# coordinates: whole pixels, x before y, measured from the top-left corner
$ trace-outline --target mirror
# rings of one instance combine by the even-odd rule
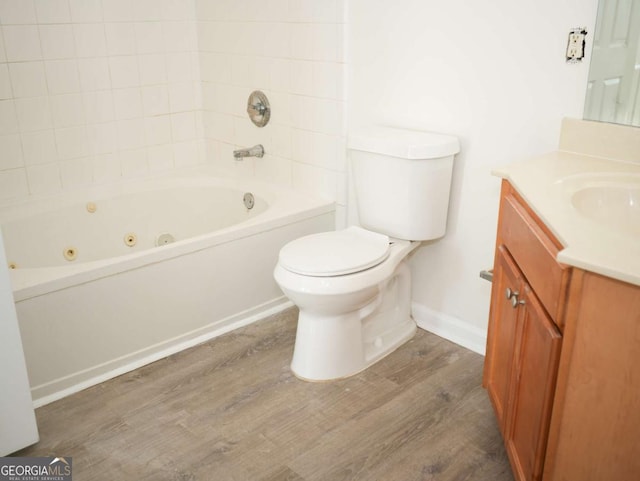
[[[585,104],[584,119],[631,125],[640,127],[640,0],[599,0]]]

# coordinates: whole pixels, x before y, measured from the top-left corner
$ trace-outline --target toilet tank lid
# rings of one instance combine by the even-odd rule
[[[395,157],[414,160],[446,157],[458,153],[460,149],[458,139],[454,136],[436,133],[382,126],[359,127],[349,134],[347,143],[348,149],[375,153]]]

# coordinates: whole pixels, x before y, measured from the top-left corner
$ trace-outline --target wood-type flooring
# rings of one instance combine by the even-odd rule
[[[401,481],[513,481],[513,477],[487,394],[481,386],[483,357],[420,329],[412,340],[364,372],[347,379],[323,384],[299,381],[289,369],[295,335],[297,310],[289,310],[37,409],[40,442],[15,454],[19,456],[72,456],[74,481],[96,480],[123,481],[338,481],[342,480]]]

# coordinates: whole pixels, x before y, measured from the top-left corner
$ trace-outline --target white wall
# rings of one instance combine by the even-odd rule
[[[417,313],[428,324],[456,324],[473,336],[485,332],[488,314],[490,284],[478,277],[479,270],[492,267],[500,181],[489,174],[492,167],[552,150],[557,147],[561,117],[582,117],[589,61],[576,65],[566,64],[564,57],[569,29],[584,25],[593,36],[597,0],[527,0],[523,1],[499,0],[434,2],[421,0],[350,0],[349,5],[349,125],[376,122],[458,135],[462,152],[456,157],[447,235],[442,239],[421,247],[412,260],[413,296]]]

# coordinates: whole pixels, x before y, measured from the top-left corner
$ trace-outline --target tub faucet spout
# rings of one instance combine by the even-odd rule
[[[233,155],[235,160],[241,160],[246,157],[253,157],[262,158],[265,152],[264,147],[260,144],[259,144],[247,149],[241,149],[233,151]]]

